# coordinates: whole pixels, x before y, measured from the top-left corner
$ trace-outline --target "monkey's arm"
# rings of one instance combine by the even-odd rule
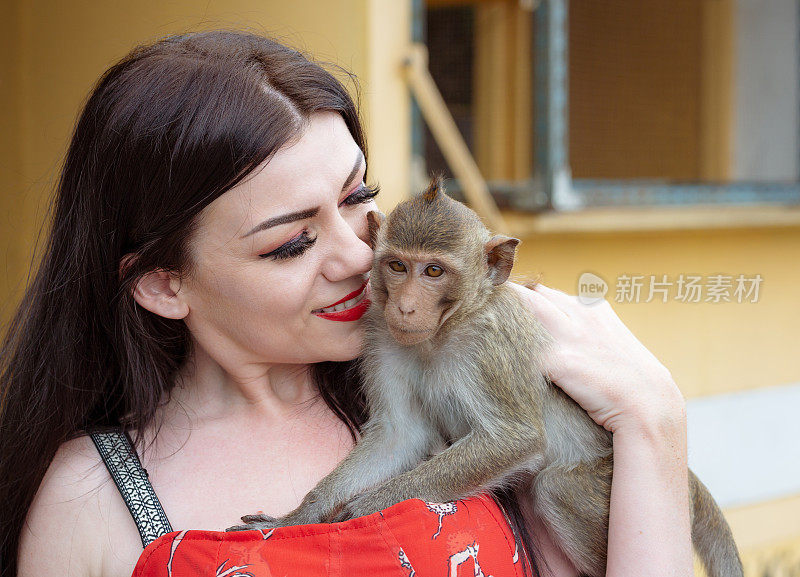
[[[345,506],[336,519],[341,520],[370,514],[406,499],[417,498],[433,502],[446,502],[481,492],[496,485],[513,471],[520,470],[533,471],[538,467],[542,450],[542,435],[521,424],[510,426],[493,434],[482,431],[472,431],[449,447],[416,467],[357,497]]]

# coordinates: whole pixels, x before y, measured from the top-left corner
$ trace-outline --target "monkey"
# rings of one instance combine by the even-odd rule
[[[368,298],[372,301],[365,317],[365,345],[359,364],[370,415],[358,443],[343,461],[305,496],[300,506],[280,519],[262,514],[242,516],[243,524],[227,530],[265,529],[291,525],[341,521],[370,514],[409,498],[445,503],[506,486],[520,485],[558,547],[584,576],[605,576],[612,465],[612,436],[545,375],[541,361],[553,339],[528,311],[517,292],[507,284],[519,239],[491,234],[474,211],[444,194],[441,180],[434,180],[423,194],[399,204],[387,217],[373,210],[367,215],[370,247],[375,251]],[[742,566],[729,526],[705,486],[689,471],[693,543],[710,577],[742,577]]]

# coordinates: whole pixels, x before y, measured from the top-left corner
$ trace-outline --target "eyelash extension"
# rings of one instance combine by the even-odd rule
[[[285,244],[266,254],[258,255],[262,258],[270,258],[273,260],[281,260],[296,257],[301,255],[313,245],[317,241],[316,237],[309,239],[307,231],[303,231],[299,237],[295,240]]]
[[[380,190],[380,185],[374,185],[369,187],[365,186],[360,187],[352,194],[343,200],[341,204],[350,205],[354,205],[368,202],[379,194]]]
[[[282,260],[300,256],[316,242],[316,237],[309,239],[307,231],[303,231],[297,239],[286,244],[268,253],[260,255],[260,258],[269,258],[273,260]],[[368,202],[378,195],[380,191],[379,185],[372,186],[361,186],[341,203],[347,205],[355,205]]]

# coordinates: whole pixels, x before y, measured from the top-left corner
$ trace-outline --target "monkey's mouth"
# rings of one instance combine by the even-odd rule
[[[405,328],[394,325],[388,324],[388,328],[390,333],[395,340],[401,344],[406,345],[413,345],[418,344],[426,340],[435,333],[435,329],[425,328],[421,329]]]
[[[395,326],[390,326],[391,330],[406,334],[416,334],[427,333],[432,331],[432,329],[408,329]]]

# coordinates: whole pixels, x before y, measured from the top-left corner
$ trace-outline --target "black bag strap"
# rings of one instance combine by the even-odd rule
[[[125,502],[137,526],[144,547],[160,536],[173,530],[149,480],[147,471],[143,468],[127,433],[120,429],[116,430],[89,433],[91,438]]]

